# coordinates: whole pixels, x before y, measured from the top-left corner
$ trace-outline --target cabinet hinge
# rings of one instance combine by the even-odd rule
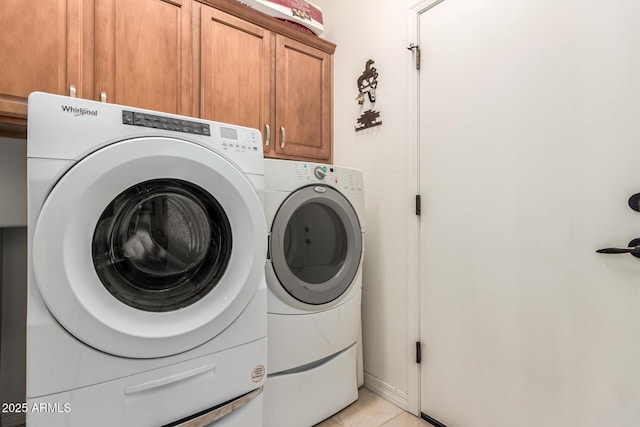
[[[419,364],[421,363],[422,355],[421,346],[421,342],[416,342],[416,363]]]
[[[420,216],[421,214],[421,197],[420,195],[416,195],[415,198],[415,212],[417,216]]]

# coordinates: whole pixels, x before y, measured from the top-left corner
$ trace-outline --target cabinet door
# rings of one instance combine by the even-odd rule
[[[95,0],[95,84],[93,97],[99,100],[106,96],[107,102],[127,105],[186,115],[190,114],[191,84],[191,0]]]
[[[269,150],[272,123],[270,103],[271,97],[271,33],[267,30],[225,13],[203,5],[201,12],[201,48],[200,55],[201,73],[200,114],[202,118],[254,128],[263,131],[264,150]]]
[[[332,73],[332,58],[329,54],[279,35],[276,38],[276,124],[278,137],[276,151],[278,157],[304,158],[327,162],[332,161],[332,107],[333,90]]]
[[[0,0],[0,26],[2,33],[0,40],[0,115],[4,116],[25,118],[27,111],[27,96],[33,91],[40,91],[58,94],[68,94],[70,84],[79,85],[80,61],[79,53],[80,39],[81,4],[79,0]]]

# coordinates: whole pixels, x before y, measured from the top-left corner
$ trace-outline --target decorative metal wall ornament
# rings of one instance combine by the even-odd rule
[[[365,101],[365,93],[371,103],[374,104],[376,100],[376,94],[375,94],[378,83],[378,73],[375,67],[373,67],[374,61],[370,59],[366,63],[365,70],[359,78],[358,77],[357,84],[359,93],[356,99],[359,105],[363,105]],[[380,112],[369,109],[362,114],[357,120],[357,124],[355,127],[355,132],[368,128],[381,125]]]
[[[365,129],[372,127],[381,125],[383,121],[379,120],[380,115],[379,111],[367,110],[358,118],[357,123],[355,127],[356,132]]]
[[[367,93],[370,102],[375,103],[375,92],[378,83],[377,79],[378,75],[376,68],[371,66],[374,62],[373,60],[369,59],[366,64],[365,70],[362,74],[358,79],[357,82],[359,93],[357,99],[359,104],[362,105],[364,102],[364,94]]]

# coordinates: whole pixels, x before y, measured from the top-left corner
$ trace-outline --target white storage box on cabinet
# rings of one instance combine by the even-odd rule
[[[297,26],[311,32],[316,35],[320,35],[324,30],[322,11],[319,7],[314,4],[304,0],[235,0],[238,2],[255,9],[268,15]]]

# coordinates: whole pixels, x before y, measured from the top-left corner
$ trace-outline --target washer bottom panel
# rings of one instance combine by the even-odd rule
[[[294,373],[278,375],[268,378],[264,390],[264,427],[302,427],[311,426],[331,416],[355,401],[358,397],[356,367],[357,349],[354,345],[325,363],[308,370]]]
[[[111,427],[115,426],[132,427],[153,427],[169,424],[229,401],[258,388],[265,383],[263,378],[266,362],[266,338],[224,351],[135,375],[62,393],[27,399],[26,407],[28,427]],[[260,417],[240,422],[255,412],[255,406],[261,406],[261,400],[260,396],[235,413],[216,421],[212,426],[247,427],[262,426]]]

